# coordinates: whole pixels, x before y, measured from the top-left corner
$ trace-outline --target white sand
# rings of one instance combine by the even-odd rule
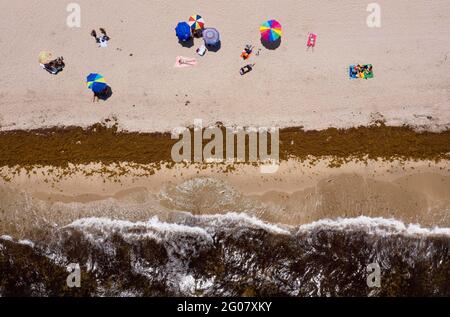
[[[48,0],[1,1],[0,20],[0,130],[25,129],[59,125],[89,125],[109,117],[117,117],[122,128],[141,131],[170,130],[177,126],[192,125],[194,118],[202,118],[206,124],[220,121],[226,124],[257,126],[303,126],[308,129],[321,129],[329,126],[344,127],[366,124],[379,113],[392,125],[410,124],[431,129],[442,129],[450,126],[449,98],[450,94],[450,71],[447,57],[450,51],[450,4],[448,0],[378,1],[382,9],[382,27],[374,30],[366,26],[368,1],[353,0],[337,1],[263,0],[157,1],[77,0],[82,9],[82,28],[69,29],[66,25],[66,6],[70,1]],[[183,48],[178,44],[174,31],[177,22],[185,20],[193,13],[202,14],[208,26],[216,27],[221,32],[222,48],[218,53],[208,52],[195,68],[175,69],[173,65],[177,55],[193,57],[202,40],[197,40],[193,48]],[[262,50],[261,56],[251,58],[250,62],[257,62],[254,71],[241,79],[238,69],[246,64],[238,57],[246,42],[261,47],[259,40],[259,24],[270,18],[277,18],[285,28],[281,46],[275,51]],[[91,72],[98,72],[105,75],[115,94],[105,103],[91,104],[91,93],[84,84],[85,76]],[[39,67],[37,60],[40,50],[50,50],[56,55],[63,55],[67,65],[63,73],[53,77]],[[349,80],[347,66],[353,63],[373,63],[375,78],[371,80]],[[107,49],[100,49],[90,36],[90,30],[105,27],[112,39]],[[314,52],[305,50],[306,35],[311,31],[318,34],[318,44]]]

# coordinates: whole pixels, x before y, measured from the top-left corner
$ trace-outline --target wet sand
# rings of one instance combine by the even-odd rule
[[[290,160],[282,163],[278,172],[274,174],[261,174],[257,166],[242,166],[229,173],[217,167],[202,168],[180,165],[170,168],[161,168],[151,175],[142,176],[142,169],[134,165],[123,167],[127,172],[111,177],[104,173],[92,171],[104,171],[107,167],[94,164],[77,167],[68,177],[51,179],[59,172],[67,174],[67,169],[50,168],[39,168],[15,174],[13,168],[8,172],[11,178],[8,182],[3,182],[0,188],[0,202],[2,231],[21,235],[36,227],[63,226],[79,218],[92,217],[103,217],[141,221],[157,216],[162,220],[171,220],[179,212],[189,212],[193,214],[222,214],[230,212],[243,212],[272,223],[294,226],[308,223],[322,219],[350,218],[360,216],[392,218],[408,223],[416,223],[426,227],[450,227],[450,166],[448,160],[437,163],[426,161],[408,162],[402,161],[384,162],[376,161],[347,163],[338,168],[330,167],[327,159],[315,163]]]

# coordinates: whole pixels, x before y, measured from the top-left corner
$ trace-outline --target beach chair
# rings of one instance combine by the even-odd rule
[[[308,49],[310,47],[314,48],[316,44],[317,39],[317,35],[312,33],[311,32],[308,36],[307,45]]]
[[[196,51],[198,55],[203,56],[204,56],[207,50],[206,46],[205,45],[201,45],[203,46],[199,47]]]

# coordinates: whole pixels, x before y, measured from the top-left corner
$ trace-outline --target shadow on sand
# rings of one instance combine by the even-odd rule
[[[281,38],[278,39],[278,40],[271,42],[265,41],[262,39],[261,38],[261,43],[266,49],[270,50],[274,50],[278,48],[281,44]]]
[[[221,48],[221,43],[220,41],[215,45],[206,45],[206,46],[208,50],[209,51],[214,52],[218,52]]]
[[[105,101],[109,99],[112,95],[113,94],[112,90],[110,86],[107,86],[102,92],[97,95],[97,97],[101,100]]]
[[[194,46],[194,40],[192,36],[189,40],[183,41],[179,40],[179,44],[184,47],[186,48],[190,48]]]

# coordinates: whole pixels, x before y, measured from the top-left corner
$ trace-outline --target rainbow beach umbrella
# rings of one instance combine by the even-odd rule
[[[203,18],[199,15],[194,15],[190,17],[188,23],[193,31],[198,30],[200,30],[204,28],[205,22]]]
[[[260,26],[261,39],[267,42],[273,42],[277,40],[281,37],[282,33],[282,29],[281,25],[278,21],[274,20],[270,20],[265,22]]]
[[[105,78],[101,75],[96,73],[92,73],[88,75],[86,79],[87,85],[88,88],[91,89],[95,92],[99,92],[103,90],[107,85],[106,86]]]

